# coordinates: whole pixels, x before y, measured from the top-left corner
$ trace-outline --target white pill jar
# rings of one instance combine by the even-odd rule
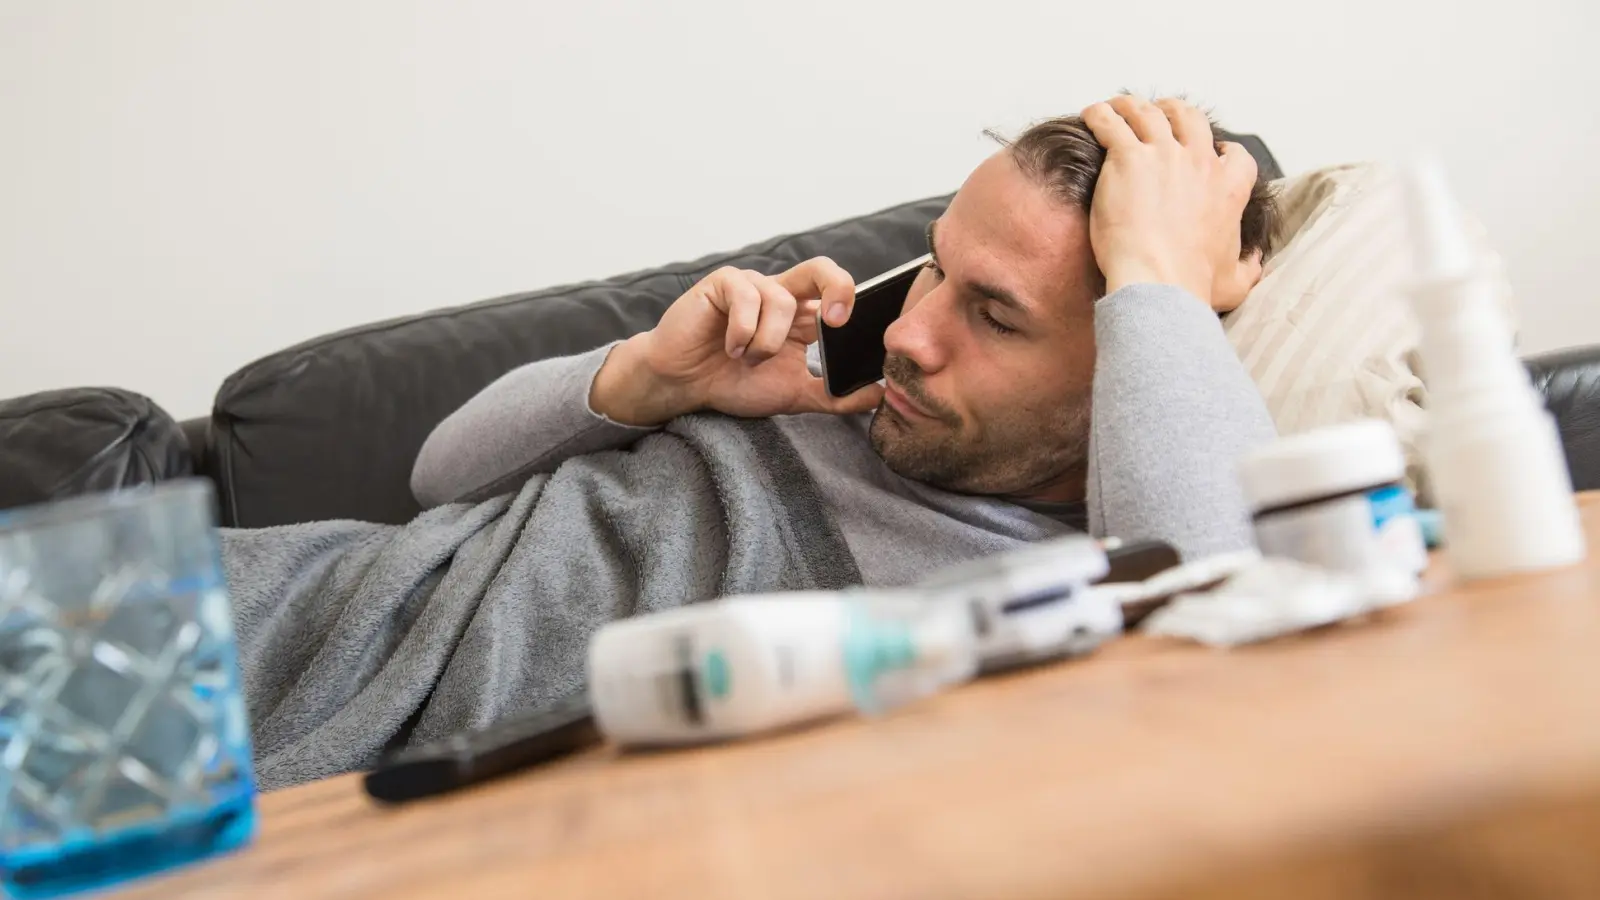
[[[1241,467],[1241,484],[1251,509],[1256,540],[1263,555],[1283,557],[1367,578],[1373,590],[1398,600],[1415,594],[1417,576],[1427,565],[1427,555],[1413,496],[1404,483],[1405,459],[1393,427],[1379,420],[1362,420],[1285,437],[1246,456]]]

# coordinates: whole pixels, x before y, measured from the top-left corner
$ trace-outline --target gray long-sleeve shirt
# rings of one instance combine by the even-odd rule
[[[1262,398],[1239,362],[1210,308],[1177,287],[1150,284],[1126,287],[1098,301],[1095,314],[1096,346],[1088,468],[1087,525],[1094,536],[1167,540],[1189,557],[1249,546],[1250,524],[1236,475],[1240,455],[1275,435]],[[809,414],[777,417],[830,507],[868,585],[911,584],[942,566],[1073,531],[1072,510],[1029,508],[1001,498],[956,494],[901,477],[888,469],[867,440],[870,414],[842,416]],[[514,490],[527,478],[584,453],[625,447],[652,429],[621,425],[596,414],[587,403],[592,381],[610,351],[610,346],[574,356],[539,361],[514,370],[490,385],[434,429],[418,455],[411,489],[426,507]]]

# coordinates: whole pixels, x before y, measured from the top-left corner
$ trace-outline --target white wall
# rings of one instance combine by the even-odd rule
[[[1214,104],[1225,122],[1264,134],[1290,171],[1428,146],[1440,149],[1463,194],[1503,247],[1525,305],[1525,348],[1600,341],[1600,289],[1588,275],[1600,196],[1594,0],[1528,0],[1470,14],[1462,2],[1346,1],[1238,0],[1096,3],[1055,0],[753,2],[749,0],[418,0],[0,0],[0,397],[57,386],[108,382],[148,393],[181,417],[204,413],[220,380],[244,362],[302,338],[384,317],[689,257],[954,187],[990,148],[978,133],[1081,107],[1120,88],[1184,90]]]

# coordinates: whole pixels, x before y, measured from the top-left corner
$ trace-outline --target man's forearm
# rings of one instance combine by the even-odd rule
[[[543,360],[515,369],[484,389],[436,427],[420,449],[410,483],[414,495],[425,508],[465,500],[478,500],[517,489],[530,475],[551,470],[574,455],[625,446],[651,430],[613,421],[589,406],[596,375],[620,343],[574,356]]]
[[[1251,543],[1248,513],[1236,476],[1240,458],[1249,449],[1272,440],[1276,433],[1261,396],[1227,341],[1215,312],[1181,288],[1160,284],[1135,284],[1101,299],[1096,311],[1096,355],[1088,494],[1092,530],[1099,535],[1170,541],[1188,556],[1239,549]]]
[[[589,407],[596,413],[620,424],[641,427],[658,427],[679,416],[695,411],[700,406],[686,389],[655,376],[646,362],[646,343],[652,336],[646,331],[616,345],[594,377],[588,396]]]

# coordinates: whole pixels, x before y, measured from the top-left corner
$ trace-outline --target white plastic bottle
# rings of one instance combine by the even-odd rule
[[[1251,509],[1257,546],[1264,555],[1283,557],[1360,577],[1369,595],[1387,602],[1400,602],[1416,595],[1419,575],[1428,560],[1411,493],[1403,482],[1406,461],[1393,427],[1380,420],[1360,420],[1287,436],[1247,454],[1240,467],[1241,484]]]
[[[975,626],[980,675],[1088,653],[1122,631],[1122,609],[1114,597],[1091,591],[1089,586],[1107,575],[1110,561],[1098,541],[1085,535],[1068,535],[947,567],[915,585],[936,601],[965,605]]]
[[[934,602],[918,591],[861,590],[837,592],[818,591],[739,596],[603,625],[591,640],[587,664],[590,698],[600,732],[622,745],[673,745],[733,738],[855,711],[876,713],[972,678],[977,668],[976,640],[970,615],[963,605]]]
[[[1459,578],[1476,579],[1564,566],[1583,560],[1586,548],[1558,430],[1514,350],[1512,332],[1469,248],[1469,244],[1440,166],[1432,160],[1421,160],[1404,171],[1409,222],[1420,268],[1411,301],[1420,326],[1419,356],[1429,391],[1428,424],[1422,447],[1436,502],[1443,516],[1445,543],[1452,568]]]
[[[606,624],[591,639],[587,665],[590,699],[599,728],[607,737],[625,745],[670,745],[732,738],[851,712],[878,713],[985,673],[1086,653],[1122,630],[1122,612],[1115,597],[1088,591],[1088,585],[1106,575],[1110,563],[1097,541],[1078,534],[1049,540],[952,566],[909,588],[793,592],[739,596]]]

